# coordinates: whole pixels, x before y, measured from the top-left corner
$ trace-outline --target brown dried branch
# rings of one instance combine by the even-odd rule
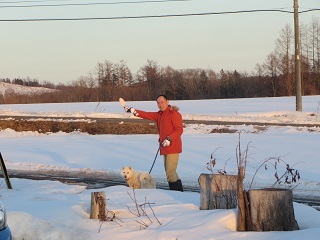
[[[108,211],[107,209],[107,216],[106,216],[101,219],[100,220],[100,224],[99,228],[98,233],[100,233],[101,229],[103,223],[107,221],[111,221],[116,223],[122,227],[122,225],[116,221],[114,220],[117,219],[122,222],[124,222],[121,219],[117,218],[115,212],[111,211]],[[111,214],[111,217],[108,217],[108,214]]]
[[[149,219],[150,223],[154,223],[153,222],[144,209],[141,208],[143,207],[139,205],[140,208],[145,216]],[[143,204],[144,206],[146,205],[144,204]]]
[[[274,176],[276,180],[271,186],[272,189],[276,184],[280,184],[284,182],[285,184],[289,184],[296,183],[300,178],[300,174],[298,170],[294,169],[288,164],[283,160],[280,158],[284,156],[279,156],[281,157],[271,157],[264,160],[260,162],[255,172],[250,185],[249,188],[251,188],[255,177],[257,173],[262,166],[264,166],[265,170],[268,170],[267,164],[269,164],[273,166],[275,170],[275,172]],[[284,163],[286,167],[286,169],[284,173],[279,177],[278,172],[278,168],[280,163]],[[284,181],[281,180],[284,179]]]
[[[266,163],[268,163],[274,166],[276,166],[276,165],[271,163],[271,160],[277,160],[280,158],[271,157],[269,158],[268,158],[262,161],[261,162],[257,169],[256,170],[253,176],[249,187],[250,190],[253,184],[254,179],[258,172],[261,167],[264,166],[267,171]],[[276,170],[276,167],[275,168]]]
[[[216,158],[214,156],[215,152],[219,149],[223,147],[220,147],[216,149],[211,153],[210,157],[210,161],[206,163],[208,164],[205,164],[208,166],[206,167],[208,171],[209,170],[212,174],[213,172],[213,168],[215,167],[216,163]]]
[[[150,204],[148,201],[148,203],[150,208],[152,212],[154,217],[155,217],[159,224],[160,225],[162,225],[158,218],[156,216],[153,209]]]
[[[145,216],[147,217],[151,224],[152,223],[154,222],[152,220],[147,213],[146,208],[147,204],[149,206],[153,214],[153,215],[156,219],[160,225],[161,225],[160,221],[157,218],[151,206],[151,204],[155,204],[153,203],[147,202],[146,196],[145,198],[145,202],[142,204],[138,204],[137,200],[136,199],[136,195],[134,194],[133,198],[128,192],[127,192],[130,197],[135,204],[135,205],[137,209],[138,214],[136,214],[133,212],[131,210],[128,206],[126,206],[130,212],[134,215],[138,217]],[[140,224],[140,229],[144,229],[149,226],[141,220],[141,222],[140,223],[137,219],[136,221]],[[133,188],[133,192],[135,193],[134,190]],[[140,213],[142,212],[142,214]],[[141,209],[141,212],[140,211]]]
[[[138,214],[137,214],[132,211],[131,211],[130,207],[126,205],[127,209],[131,212],[130,213],[138,217],[142,216]]]
[[[139,206],[137,202],[135,193],[134,189],[132,189],[133,191],[134,196],[132,197],[129,192],[127,192],[130,197],[135,204],[137,210],[138,216],[141,216],[141,214],[139,210]]]
[[[141,229],[145,229],[149,226],[142,221],[141,222],[137,220],[134,220],[140,224],[140,231]]]

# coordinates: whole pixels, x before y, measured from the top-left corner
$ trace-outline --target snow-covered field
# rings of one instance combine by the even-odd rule
[[[145,217],[136,217],[130,211],[135,212],[134,204],[129,195],[133,196],[133,190],[123,186],[118,186],[95,190],[88,190],[83,186],[63,184],[59,182],[10,179],[14,189],[8,190],[2,179],[0,199],[5,205],[8,213],[8,221],[15,239],[139,239],[261,239],[318,239],[320,232],[320,212],[303,204],[294,203],[296,219],[301,230],[292,232],[235,232],[237,209],[199,211],[200,197],[199,193],[167,191],[159,189],[153,190],[136,190],[135,193],[139,203],[150,202],[156,218],[148,207],[147,211],[152,223]],[[242,150],[250,143],[248,164],[245,182],[247,187],[260,162],[270,157],[279,157],[299,171],[301,175],[300,184],[294,188],[294,195],[320,197],[320,158],[318,152],[320,140],[320,106],[320,96],[303,97],[303,112],[295,112],[295,97],[248,99],[206,100],[190,101],[171,101],[173,105],[179,106],[184,119],[286,123],[304,123],[316,125],[305,127],[278,127],[274,126],[256,127],[249,124],[237,126],[195,125],[186,125],[183,136],[183,152],[180,158],[178,172],[184,184],[196,184],[200,173],[210,173],[205,167],[213,151],[217,161],[215,171],[224,167],[227,160],[226,169],[228,173],[234,173],[236,162],[236,149],[239,138],[239,133],[228,133],[218,134],[210,133],[213,129],[226,127],[240,131]],[[83,172],[102,172],[119,173],[122,165],[130,165],[141,171],[149,171],[157,150],[157,135],[89,135],[76,132],[72,133],[40,134],[36,132],[17,132],[7,129],[0,131],[0,150],[4,158],[8,169],[38,170],[53,171],[62,170],[76,173]],[[132,115],[124,113],[118,102],[93,103],[43,104],[23,105],[0,105],[0,117],[5,118],[9,116],[33,116],[56,117],[69,116],[82,118],[91,117],[128,118]],[[101,222],[89,219],[91,191],[105,191],[107,196],[107,209],[114,212],[116,217],[115,221]],[[260,169],[254,180],[255,186],[269,186],[275,181],[273,169]],[[162,158],[158,157],[152,173],[158,182],[165,182]],[[128,106],[152,111],[157,110],[155,102],[127,102]],[[143,221],[149,226],[145,229],[141,229],[141,225],[137,221]]]

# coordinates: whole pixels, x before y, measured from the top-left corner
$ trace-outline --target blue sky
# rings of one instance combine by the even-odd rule
[[[287,23],[293,27],[293,14],[275,12],[253,13],[161,18],[108,20],[72,21],[8,22],[0,21],[1,36],[0,41],[1,54],[0,63],[0,78],[31,77],[41,81],[60,82],[67,83],[93,72],[98,62],[110,61],[114,63],[124,60],[134,74],[141,67],[146,64],[147,60],[153,60],[163,67],[169,65],[176,69],[195,68],[210,68],[218,72],[222,69],[252,72],[257,63],[263,63],[267,55],[275,49],[275,41],[279,36],[279,32]],[[73,18],[135,16],[231,11],[261,9],[279,9],[293,11],[293,0],[196,0],[150,3],[114,4],[82,6],[9,8],[3,6],[46,4],[81,3],[89,3],[89,0],[34,0],[34,2],[14,3],[19,0],[0,1],[0,20],[9,19]],[[300,10],[320,7],[319,0],[299,0]],[[320,18],[320,11],[300,14],[300,23],[309,24],[313,17]],[[90,2],[123,2],[114,0],[93,0]],[[124,2],[136,2],[139,0],[127,0]]]

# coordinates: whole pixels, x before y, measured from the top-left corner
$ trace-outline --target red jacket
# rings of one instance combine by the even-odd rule
[[[152,112],[147,112],[139,110],[136,110],[138,114],[138,117],[151,120],[156,122],[157,124],[159,136],[159,144],[163,142],[163,141],[168,135],[171,139],[171,145],[166,147],[160,147],[160,155],[164,155],[178,153],[182,153],[182,145],[181,136],[183,132],[182,116],[178,111],[178,107],[170,106],[164,111]]]

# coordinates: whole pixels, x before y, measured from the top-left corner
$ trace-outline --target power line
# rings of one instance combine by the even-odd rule
[[[199,16],[215,15],[232,14],[250,13],[265,12],[276,12],[292,14],[294,13],[293,11],[272,9],[262,9],[258,10],[249,10],[235,11],[213,12],[196,13],[176,14],[156,15],[134,16],[129,16],[107,17],[95,17],[73,18],[53,18],[31,19],[0,19],[0,22],[30,22],[51,21],[78,21],[99,20],[114,20],[135,19],[157,18],[182,17]],[[319,11],[320,9],[311,9],[303,11],[298,13],[304,13],[312,11]]]
[[[152,0],[143,0],[139,1],[130,1],[110,2],[104,2],[84,3],[72,3],[52,4],[43,4],[23,5],[8,5],[0,6],[0,8],[24,8],[43,7],[55,7],[74,6],[81,6],[100,5],[110,5],[129,4],[135,4],[154,3],[161,3],[176,2],[180,2],[193,1],[191,0]],[[43,1],[35,1],[38,2],[45,2],[45,0],[41,0]],[[25,3],[23,2],[13,2],[16,3]],[[33,1],[28,1],[31,2],[35,2]]]
[[[305,13],[315,11],[320,11],[320,8],[316,9],[311,9],[300,11],[299,10],[299,15],[301,13]]]
[[[30,3],[45,2],[54,2],[61,1],[59,2],[64,1],[75,1],[73,0],[30,0],[30,1],[28,0],[26,1],[15,1],[5,2],[1,1],[0,4],[13,4],[26,3]]]

